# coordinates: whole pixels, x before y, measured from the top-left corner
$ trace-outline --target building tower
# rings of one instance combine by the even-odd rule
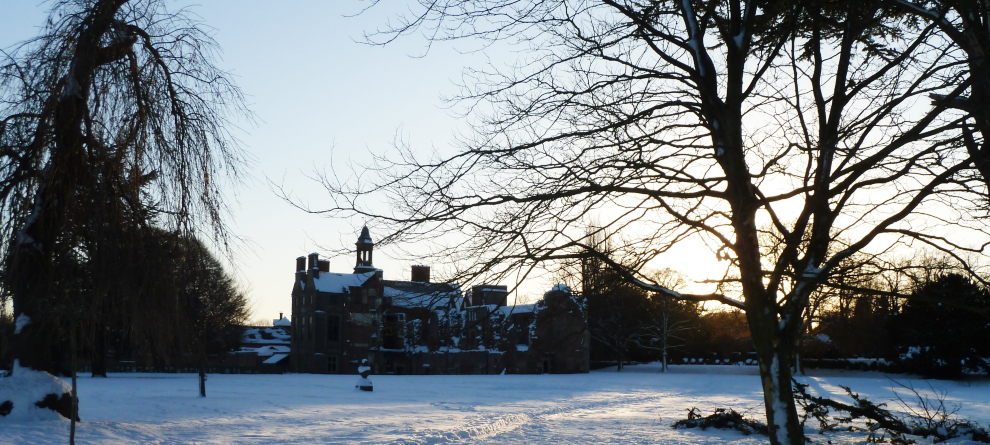
[[[363,273],[377,270],[373,265],[372,256],[373,258],[373,248],[374,244],[370,236],[369,229],[365,226],[364,226],[356,243],[356,248],[357,258],[356,265],[354,269],[354,273]]]

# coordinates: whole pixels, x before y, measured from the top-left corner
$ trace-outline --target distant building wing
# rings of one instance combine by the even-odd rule
[[[274,326],[272,327],[246,327],[242,333],[241,340],[241,344],[266,345],[289,345],[291,341],[291,336],[288,330],[288,326]]]

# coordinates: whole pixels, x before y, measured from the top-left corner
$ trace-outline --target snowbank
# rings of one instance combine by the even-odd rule
[[[0,378],[0,405],[4,405],[1,412],[6,412],[8,408],[12,410],[5,416],[0,416],[0,425],[5,421],[11,422],[16,421],[51,420],[61,418],[60,414],[52,409],[39,407],[35,404],[48,398],[49,403],[56,403],[61,400],[64,404],[63,395],[68,398],[71,393],[71,386],[62,380],[47,373],[20,367],[19,362],[15,361],[12,376]],[[5,403],[10,402],[12,406]]]
[[[716,407],[730,408],[751,418],[764,420],[764,404],[759,375],[703,375],[704,367],[679,366],[673,369],[684,372],[598,372],[568,375],[376,375],[373,394],[354,390],[355,375],[210,375],[208,398],[199,397],[196,374],[110,374],[109,378],[79,378],[82,423],[77,426],[77,444],[185,443],[226,444],[317,443],[379,444],[473,443],[500,444],[541,443],[632,443],[710,445],[766,445],[767,437],[723,430],[673,429],[670,424],[686,417],[686,409],[694,407],[708,414]],[[814,393],[850,402],[843,385],[875,402],[897,407],[896,395],[909,396],[879,373],[859,373],[854,377],[797,376]],[[960,406],[959,416],[990,425],[990,381],[957,382],[902,379],[929,396],[928,382],[948,392],[947,403]],[[69,426],[67,421],[0,421],[0,444],[65,444]],[[842,431],[820,435],[810,424],[806,432],[815,444],[863,444],[866,433]],[[708,366],[710,372],[752,367]]]

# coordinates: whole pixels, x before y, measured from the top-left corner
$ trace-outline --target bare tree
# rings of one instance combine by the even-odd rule
[[[650,353],[660,353],[666,371],[666,354],[677,334],[683,330],[685,324],[677,317],[680,307],[663,295],[654,295],[626,279],[623,274],[601,259],[602,254],[608,256],[610,262],[623,264],[624,268],[635,268],[626,259],[614,257],[614,253],[622,249],[613,247],[614,241],[599,227],[592,226],[587,230],[588,242],[594,247],[579,261],[560,261],[559,281],[564,282],[579,276],[581,293],[588,306],[588,326],[592,342],[592,360],[601,361],[608,359],[616,361],[617,371],[622,370],[627,362],[656,356]],[[649,275],[655,280],[662,283],[668,289],[679,289],[684,283],[684,277],[669,268]]]
[[[662,372],[666,372],[668,368],[668,351],[683,344],[685,334],[693,328],[692,319],[696,318],[698,313],[697,303],[675,299],[665,293],[659,293],[653,296],[653,302],[656,307],[655,313],[659,346],[662,357]],[[654,283],[672,291],[680,291],[686,284],[686,280],[683,275],[674,270],[667,268],[653,274],[652,279]]]
[[[73,301],[73,315],[81,318],[120,317],[153,319],[145,310],[174,303],[174,288],[160,270],[145,269],[158,259],[156,227],[188,235],[201,229],[226,244],[225,209],[220,192],[226,180],[234,178],[244,159],[227,129],[230,117],[248,117],[240,90],[212,62],[217,50],[209,35],[183,11],[171,12],[159,0],[64,0],[55,2],[41,35],[5,54],[0,71],[0,244],[4,250],[3,285],[12,297],[14,315],[24,327],[13,339],[13,356],[24,367],[53,372],[54,366],[49,346],[63,334],[64,311],[56,310]]]
[[[964,73],[969,85],[969,92],[949,99],[948,106],[963,113],[967,118],[967,122],[961,126],[961,144],[973,160],[972,165],[986,184],[990,187],[990,148],[986,141],[986,136],[990,131],[990,115],[985,104],[990,103],[990,25],[990,6],[985,1],[973,0],[891,0],[885,3],[896,12],[906,12],[936,26],[944,37],[949,40],[964,53]],[[947,100],[943,94],[932,94],[933,101],[938,102]]]
[[[968,86],[960,79],[958,51],[932,36],[934,26],[918,27],[911,20],[886,17],[880,3],[843,1],[805,7],[793,2],[707,1],[426,0],[397,27],[371,37],[386,41],[422,29],[434,40],[472,38],[507,40],[526,49],[527,58],[502,71],[470,72],[463,100],[473,105],[477,131],[454,156],[422,159],[407,148],[377,161],[359,183],[323,178],[334,203],[313,212],[375,219],[390,232],[379,243],[432,242],[436,260],[459,264],[459,280],[523,275],[549,262],[581,258],[590,252],[644,289],[681,299],[718,302],[745,311],[760,365],[768,424],[773,444],[800,444],[805,440],[792,396],[791,368],[812,292],[831,280],[842,261],[859,252],[875,255],[916,241],[981,255],[978,231],[954,234],[935,230],[935,223],[985,229],[985,222],[939,200],[947,198],[969,200],[986,190],[962,174],[974,160],[953,145],[965,122],[943,112]],[[645,262],[691,236],[705,241],[726,267],[716,292],[702,295],[679,293],[652,282],[644,272]],[[637,234],[613,256],[596,250],[584,223],[595,218],[608,233]],[[780,244],[767,245],[759,230],[764,221]],[[932,94],[940,95],[934,107],[914,107]]]
[[[620,282],[594,293],[588,293],[583,295],[588,303],[589,314],[588,327],[592,341],[592,348],[597,348],[599,353],[607,349],[615,361],[618,371],[622,371],[626,363],[633,360],[632,353],[640,349],[654,349],[653,340],[661,337],[661,326],[656,313],[651,306],[649,297],[644,290],[625,283]]]

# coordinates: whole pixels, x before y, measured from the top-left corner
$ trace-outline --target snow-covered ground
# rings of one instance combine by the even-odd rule
[[[76,438],[81,443],[437,443],[461,441],[491,443],[613,443],[766,444],[767,438],[730,431],[673,430],[670,423],[685,417],[685,409],[695,406],[708,415],[714,407],[729,407],[763,420],[762,396],[755,367],[681,365],[662,375],[652,366],[627,367],[623,372],[598,371],[585,375],[421,376],[373,376],[374,393],[354,389],[355,376],[294,374],[280,375],[209,375],[206,398],[199,398],[195,374],[114,374],[106,379],[79,378],[81,423]],[[812,371],[801,379],[817,391],[845,399],[842,384],[875,401],[892,400],[891,382],[880,374],[845,371]],[[69,425],[67,420],[27,421],[0,418],[0,443],[66,443]],[[960,406],[959,414],[987,425],[990,421],[990,382],[930,382],[948,392],[948,402]],[[811,435],[815,443],[863,443],[863,433]],[[898,379],[928,391],[928,381]]]

